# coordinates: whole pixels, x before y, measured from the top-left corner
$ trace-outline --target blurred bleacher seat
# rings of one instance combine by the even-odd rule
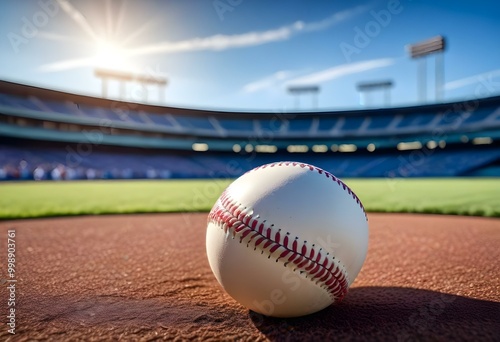
[[[265,113],[209,111],[145,105],[82,96],[0,81],[0,179],[50,179],[53,173],[58,177],[72,179],[99,178],[140,178],[235,177],[258,165],[279,160],[298,160],[320,166],[341,177],[401,177],[468,176],[500,175],[500,141],[500,97],[496,97],[453,103],[410,107],[364,110],[317,112]],[[399,149],[399,142],[417,142],[421,145],[413,150]],[[76,151],[81,143],[91,152],[75,156],[68,152],[68,147]],[[291,153],[287,148],[293,144],[305,149],[306,153]],[[356,146],[352,153],[343,153],[338,146],[347,145]],[[425,155],[418,162],[412,161],[418,153]],[[263,144],[265,151],[257,149]],[[366,151],[371,144],[374,149]]]

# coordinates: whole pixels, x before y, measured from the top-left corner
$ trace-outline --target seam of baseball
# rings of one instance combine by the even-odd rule
[[[281,229],[276,229],[275,225],[261,219],[259,215],[254,215],[252,210],[235,201],[225,190],[208,216],[208,221],[219,224],[226,234],[230,233],[233,239],[238,236],[241,244],[245,238],[247,247],[253,242],[254,250],[260,249],[261,253],[268,252],[268,259],[277,254],[276,262],[281,260],[287,268],[289,264],[293,265],[293,271],[298,270],[301,274],[306,272],[306,277],[328,292],[335,302],[341,301],[348,291],[348,275],[345,269],[328,251],[325,256],[322,248],[317,249],[313,243],[310,247],[306,241],[301,242],[303,246],[299,248],[299,237],[291,238],[290,233]]]
[[[256,170],[264,169],[268,167],[272,168],[276,166],[294,166],[292,167],[298,166],[302,168],[306,168],[312,171],[316,171],[318,174],[323,175],[327,178],[331,179],[333,181],[343,188],[343,190],[347,192],[356,202],[362,210],[364,214],[366,221],[368,221],[367,214],[363,205],[360,200],[354,192],[341,180],[329,172],[318,167],[305,163],[286,161],[276,162],[259,166],[247,172],[252,172]]]

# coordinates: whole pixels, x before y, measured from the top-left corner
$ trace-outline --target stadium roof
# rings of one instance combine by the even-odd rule
[[[482,106],[500,103],[500,96],[496,96],[479,99],[466,99],[462,101],[458,101],[445,103],[414,106],[368,109],[355,110],[313,111],[306,112],[302,111],[290,111],[282,112],[278,111],[270,112],[263,112],[255,111],[251,112],[241,111],[226,111],[208,110],[193,108],[188,108],[170,107],[129,102],[112,99],[107,99],[90,96],[76,94],[54,90],[7,81],[0,80],[0,94],[2,93],[26,97],[33,96],[37,96],[47,100],[64,101],[70,101],[76,104],[84,104],[97,106],[114,109],[123,108],[138,110],[143,110],[149,113],[153,113],[164,114],[167,110],[169,114],[204,117],[210,115],[225,118],[239,118],[243,119],[262,118],[264,119],[278,116],[289,119],[311,118],[311,116],[329,116],[333,117],[340,116],[365,116],[392,115],[412,113],[416,112],[421,113],[455,111],[466,110],[470,108],[476,109]]]

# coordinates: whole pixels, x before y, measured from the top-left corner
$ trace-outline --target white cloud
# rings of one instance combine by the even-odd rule
[[[334,14],[322,20],[303,24],[303,30],[307,32],[318,31],[326,29],[338,23],[348,19],[356,15],[365,12],[371,7],[367,5],[360,5]],[[295,22],[296,25],[302,22]]]
[[[67,70],[79,68],[91,65],[93,65],[95,58],[94,57],[90,58],[80,58],[68,60],[60,61],[52,63],[41,65],[43,66],[38,67],[38,71],[43,72],[54,72]]]
[[[174,53],[194,51],[219,51],[229,49],[256,46],[269,43],[287,40],[297,34],[323,30],[335,25],[351,17],[367,10],[368,6],[357,6],[331,15],[319,21],[306,23],[302,21],[265,31],[253,31],[241,34],[229,35],[224,35],[220,34],[202,38],[196,38],[173,42],[167,41],[126,50],[124,49],[120,52],[126,57],[159,53]],[[69,17],[73,19],[80,27],[96,41],[101,40],[81,12],[80,12],[66,0],[57,0],[59,4]],[[40,66],[39,70],[44,72],[63,71],[92,65],[94,58],[75,58],[77,59],[64,60]],[[47,35],[48,40],[56,37]],[[143,29],[139,28],[138,33],[142,33]]]
[[[40,38],[48,40],[59,41],[64,41],[69,42],[73,40],[73,38],[59,34],[50,32],[43,31],[39,31],[37,38]]]
[[[92,27],[88,22],[84,15],[73,6],[69,1],[65,0],[57,0],[58,3],[63,10],[70,18],[76,22],[78,26],[84,30],[90,37],[97,41],[99,38]]]
[[[175,42],[164,42],[129,50],[129,54],[134,55],[139,55],[159,53],[173,53],[193,51],[212,50],[223,50],[231,48],[254,46],[288,39],[292,32],[289,28],[283,27],[278,29],[261,32],[253,32],[237,35],[216,35],[204,38],[197,38]]]
[[[348,75],[363,72],[370,70],[389,66],[395,63],[395,59],[391,58],[386,58],[382,59],[378,59],[359,62],[340,65],[291,80],[287,83],[292,83],[296,85],[319,84]]]
[[[247,93],[251,93],[267,89],[274,87],[278,87],[287,79],[293,76],[294,72],[285,70],[279,71],[256,81],[246,84],[243,88],[243,92]]]
[[[197,38],[175,42],[166,41],[129,50],[129,54],[136,55],[162,53],[173,53],[190,51],[211,50],[221,50],[254,46],[286,40],[299,33],[324,30],[366,10],[367,6],[358,6],[347,10],[336,13],[320,21],[307,23],[300,21],[281,27],[264,31],[253,31],[241,34],[231,35],[218,35],[202,38]]]
[[[253,82],[246,84],[243,88],[243,92],[247,93],[251,93],[259,91],[283,87],[291,85],[302,85],[319,84],[348,75],[385,67],[389,66],[395,63],[396,59],[392,58],[384,58],[340,65],[320,71],[294,78],[300,72],[287,70],[285,71],[279,71]]]
[[[468,77],[448,82],[445,85],[445,89],[448,90],[452,90],[464,87],[473,84],[486,81],[488,79],[490,79],[497,76],[500,76],[500,69],[496,69],[488,72],[478,74]]]

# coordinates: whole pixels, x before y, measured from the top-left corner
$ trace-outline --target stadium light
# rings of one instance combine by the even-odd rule
[[[493,143],[493,139],[490,137],[477,137],[472,139],[472,144],[477,145],[484,145],[491,144]]]
[[[273,153],[277,152],[277,146],[271,145],[256,145],[255,148],[255,152],[260,153]]]
[[[424,41],[410,45],[408,47],[412,58],[417,58],[426,56],[433,53],[444,51],[445,47],[445,40],[443,36],[436,36]]]
[[[192,146],[193,151],[202,152],[207,151],[209,149],[208,144],[204,143],[193,143]]]
[[[288,88],[288,92],[293,95],[295,96],[295,108],[299,110],[300,104],[300,100],[299,96],[302,94],[306,93],[310,93],[312,94],[313,104],[313,108],[317,109],[318,107],[318,99],[317,95],[320,91],[320,87],[315,85],[311,85],[307,86],[289,86]]]
[[[338,149],[339,152],[355,152],[357,150],[357,146],[354,144],[341,144]]]
[[[420,62],[418,70],[418,83],[419,101],[425,101],[426,97],[426,74],[427,72],[426,61],[425,57],[431,54],[437,53],[435,63],[435,86],[436,100],[441,100],[443,96],[444,72],[444,64],[443,53],[446,47],[446,42],[444,36],[436,36],[421,42],[409,45],[406,47],[412,59],[420,59]]]
[[[422,147],[422,145],[420,141],[413,141],[411,142],[401,142],[397,144],[397,149],[401,151],[408,150],[414,150],[421,149]]]
[[[312,150],[313,152],[318,153],[326,153],[328,150],[328,146],[324,145],[313,145]]]
[[[439,144],[435,141],[433,140],[429,140],[431,141],[428,141],[426,145],[428,149],[435,149],[438,145]]]
[[[102,80],[102,97],[105,98],[108,96],[108,80],[117,80],[120,84],[120,99],[123,99],[125,96],[125,92],[126,82],[134,81],[139,83],[143,87],[144,95],[143,100],[146,101],[147,99],[147,85],[152,84],[158,86],[159,94],[159,101],[164,103],[164,90],[167,84],[167,79],[159,76],[141,75],[134,74],[129,72],[110,70],[98,69],[94,69],[94,75]]]
[[[308,152],[309,148],[307,145],[290,145],[287,147],[287,151],[290,153],[304,153]]]
[[[371,82],[366,82],[358,83],[357,86],[358,91],[360,94],[360,101],[365,105],[369,105],[368,100],[367,93],[381,89],[384,90],[384,103],[387,107],[390,103],[390,88],[392,88],[394,84],[390,79],[385,81]]]

